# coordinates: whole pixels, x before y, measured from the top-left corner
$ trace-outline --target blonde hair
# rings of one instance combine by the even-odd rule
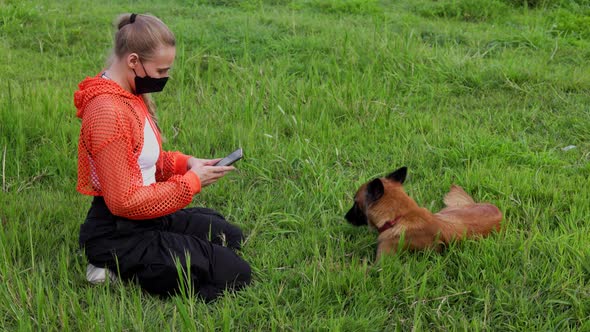
[[[115,22],[117,30],[115,34],[113,53],[109,59],[109,65],[115,57],[121,58],[130,52],[137,53],[141,60],[149,61],[153,58],[157,49],[163,46],[175,46],[176,42],[174,35],[168,27],[158,18],[149,14],[128,14],[119,15]],[[156,106],[149,94],[141,94],[152,118],[157,126]]]

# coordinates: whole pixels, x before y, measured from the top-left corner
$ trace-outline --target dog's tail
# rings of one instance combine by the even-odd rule
[[[459,239],[466,236],[471,237],[476,235],[485,236],[494,230],[500,230],[500,224],[503,218],[502,212],[494,205],[486,203],[480,203],[462,207],[449,207],[442,210],[438,213],[434,215],[440,223],[439,223],[441,235],[443,241],[448,241],[452,239]]]
[[[475,201],[459,186],[452,184],[450,191],[446,194],[444,198],[444,202],[447,207],[460,207],[468,205],[475,204]]]
[[[435,214],[443,223],[441,225],[443,239],[460,238],[464,236],[481,235],[486,235],[493,230],[499,230],[501,221],[503,217],[501,212],[495,205],[484,203],[477,203],[460,187],[456,185],[452,185],[450,190],[444,198],[444,202],[447,207]]]

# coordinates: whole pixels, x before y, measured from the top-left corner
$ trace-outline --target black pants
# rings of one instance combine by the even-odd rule
[[[84,224],[80,227],[80,243],[90,263],[99,267],[106,267],[120,274],[123,280],[135,279],[148,292],[161,295],[173,294],[180,290],[178,263],[182,268],[181,274],[190,275],[191,288],[200,296],[208,301],[215,299],[226,289],[240,289],[251,281],[251,270],[249,265],[235,253],[243,239],[242,231],[237,227],[229,223],[216,211],[204,208],[188,208],[160,218],[136,221],[114,216],[107,207],[102,197],[95,197]]]

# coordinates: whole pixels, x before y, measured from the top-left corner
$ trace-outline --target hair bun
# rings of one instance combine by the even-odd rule
[[[118,30],[120,30],[125,26],[129,24],[131,24],[135,22],[138,15],[138,14],[133,13],[131,14],[123,15],[119,16],[118,23],[119,24],[116,24]]]

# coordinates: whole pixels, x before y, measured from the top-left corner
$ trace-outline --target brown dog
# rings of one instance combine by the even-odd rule
[[[445,208],[435,214],[420,206],[405,193],[402,185],[407,175],[407,167],[402,167],[383,178],[377,178],[362,185],[356,193],[354,205],[344,217],[353,225],[368,225],[379,230],[377,254],[377,261],[383,254],[393,253],[400,248],[419,250],[429,247],[439,250],[442,244],[446,244],[453,240],[458,240],[467,237],[486,236],[493,230],[499,230],[502,214],[495,205],[483,203],[476,203],[461,187],[453,185],[444,198]]]

